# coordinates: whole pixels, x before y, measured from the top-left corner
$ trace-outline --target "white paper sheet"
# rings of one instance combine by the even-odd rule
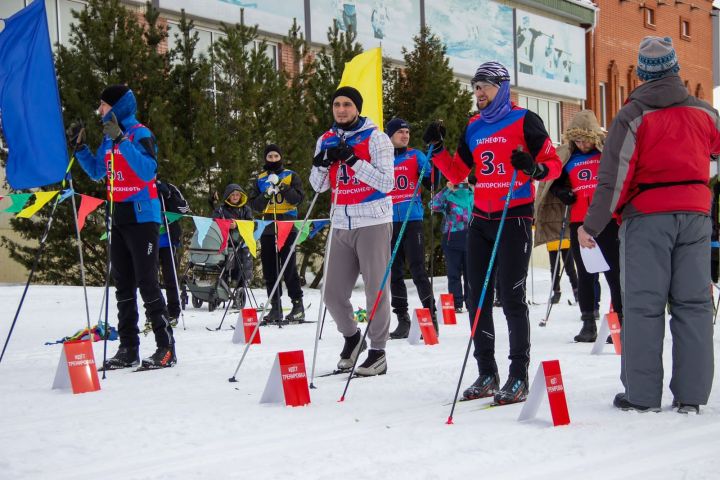
[[[580,248],[582,260],[586,270],[589,273],[595,273],[604,272],[610,269],[599,247],[589,249],[581,246]]]

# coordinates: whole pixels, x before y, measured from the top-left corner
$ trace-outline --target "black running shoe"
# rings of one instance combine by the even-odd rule
[[[494,399],[495,403],[502,405],[523,402],[527,399],[528,389],[527,380],[515,377],[509,377],[503,387],[495,394]]]
[[[473,400],[488,397],[492,397],[499,390],[499,375],[496,373],[492,375],[479,375],[475,382],[463,392],[462,400]]]
[[[651,407],[638,405],[630,402],[626,397],[626,393],[618,393],[615,397],[613,401],[613,405],[618,408],[624,411],[634,410],[642,413],[649,412],[659,412],[661,411],[660,407]]]

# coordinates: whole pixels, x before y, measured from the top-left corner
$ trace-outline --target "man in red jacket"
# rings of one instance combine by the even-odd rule
[[[559,177],[561,163],[540,118],[532,112],[514,105],[510,101],[510,78],[507,69],[497,62],[486,62],[479,67],[472,81],[479,113],[471,117],[462,134],[455,155],[451,156],[443,147],[444,129],[438,124],[431,124],[424,135],[425,142],[435,144],[432,161],[452,183],[462,183],[474,166],[477,179],[474,189],[474,205],[467,238],[467,257],[469,288],[468,296],[470,320],[474,320],[495,239],[499,232],[500,220],[514,169],[518,171],[504,229],[497,253],[497,279],[491,275],[474,338],[474,355],[478,363],[479,377],[463,394],[465,400],[493,396],[496,403],[504,404],[525,401],[528,389],[527,379],[530,354],[530,331],[525,286],[532,244],[531,226],[533,218],[534,187],[533,180],[548,181]],[[501,390],[495,355],[495,340],[492,307],[495,280],[500,286],[502,307],[508,324],[510,340],[510,365],[508,378]]]
[[[713,336],[710,276],[711,193],[708,187],[710,155],[720,153],[720,121],[717,112],[708,104],[690,95],[678,74],[679,67],[671,38],[646,37],[640,44],[637,74],[645,82],[634,91],[611,125],[600,163],[597,188],[583,225],[578,231],[579,242],[588,249],[597,245],[593,239],[602,231],[614,215],[621,216],[620,240],[621,278],[624,312],[621,376],[625,391],[616,395],[613,404],[623,410],[660,411],[663,383],[662,351],[665,326],[665,307],[669,305],[671,316],[670,327],[673,338],[673,365],[670,389],[674,396],[673,406],[681,413],[699,413],[699,406],[707,403],[713,380]]]

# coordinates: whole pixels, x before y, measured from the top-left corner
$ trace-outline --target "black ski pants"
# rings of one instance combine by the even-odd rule
[[[447,272],[448,284],[449,293],[453,294],[454,300],[454,306],[456,309],[468,304],[466,296],[468,291],[466,260],[466,239],[461,247],[449,242],[443,236],[442,243],[442,247],[444,252]]]
[[[615,221],[610,221],[606,227],[595,240],[610,268],[604,274],[609,287],[613,308],[622,319],[622,300],[620,279],[619,236],[619,227]],[[577,262],[578,278],[578,300],[581,312],[593,312],[600,299],[596,297],[596,276],[587,272],[581,259],[580,249],[578,238],[578,229],[583,223],[577,222],[570,224],[571,232],[571,247],[576,258],[580,258],[581,260]]]
[[[474,356],[477,361],[480,374],[494,375],[498,370],[495,358],[495,334],[493,316],[493,292],[496,280],[499,285],[500,298],[509,330],[509,358],[510,362],[509,375],[526,380],[530,356],[530,337],[529,314],[526,298],[526,280],[532,244],[531,237],[531,228],[532,218],[506,218],[489,282],[473,339],[474,345]],[[500,221],[473,217],[470,223],[467,244],[467,253],[469,288],[468,298],[471,328],[474,320],[484,283]]]
[[[293,300],[302,299],[303,295],[296,263],[296,255],[294,250],[290,253],[290,249],[297,235],[297,231],[294,228],[290,233],[285,243],[279,253],[279,259],[276,253],[276,239],[275,235],[261,235],[261,261],[267,294],[270,295],[272,288],[277,280],[279,271],[289,255],[292,257],[283,275],[283,279],[287,287],[289,296]],[[280,299],[282,295],[282,282],[280,282],[276,291],[275,297],[272,301],[273,304],[277,303],[281,309],[281,304]],[[269,226],[266,228],[272,228],[274,233],[274,226]]]
[[[405,231],[391,268],[391,305],[395,314],[408,313],[408,305],[407,290],[404,279],[405,263],[408,263],[413,282],[416,286],[421,303],[424,308],[429,308],[434,315],[435,305],[431,285],[425,265],[423,222],[419,220],[407,222]],[[403,222],[393,222],[393,233],[390,247],[395,247]]]
[[[171,317],[176,318],[180,315],[181,309],[178,288],[179,280],[175,266],[177,265],[177,254],[173,259],[173,252],[176,252],[176,247],[161,247],[159,250],[159,257],[166,299],[168,313]]]
[[[564,270],[568,278],[573,289],[577,289],[578,285],[578,278],[575,266],[574,256],[571,249],[560,249],[561,259],[554,277],[553,288],[553,292],[561,292],[560,284],[561,278],[560,274],[564,265]],[[558,253],[557,249],[552,251],[548,251],[550,262],[550,268],[554,269],[557,259]]]
[[[111,240],[111,270],[116,289],[116,296],[118,311],[118,330],[121,346],[138,346],[140,342],[139,337],[137,298],[138,289],[143,300],[146,317],[152,325],[157,347],[167,347],[174,344],[172,329],[169,324],[165,302],[160,288],[158,270],[159,257],[157,245],[158,241],[159,225],[155,223],[133,223],[135,224],[113,225]]]

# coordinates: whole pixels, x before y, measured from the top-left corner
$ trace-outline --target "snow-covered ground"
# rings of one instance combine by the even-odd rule
[[[554,428],[545,409],[537,420],[518,424],[519,404],[482,411],[483,400],[458,404],[454,425],[445,425],[469,334],[467,314],[461,314],[457,326],[441,326],[439,346],[411,346],[405,341],[390,341],[387,350],[389,370],[386,376],[353,380],[344,403],[338,403],[346,376],[316,378],[310,406],[296,408],[258,403],[277,351],[303,349],[310,370],[316,324],[261,328],[262,345],[252,347],[234,383],[228,383],[244,346],[231,344],[231,330],[208,332],[205,327],[217,325],[223,312],[189,307],[185,314],[186,330],[176,330],[178,363],[173,369],[141,373],[110,371],[99,392],[78,395],[51,389],[61,347],[42,345],[85,326],[82,290],[78,287],[32,286],[0,369],[0,479],[162,479],[291,478],[314,479],[577,478],[717,479],[720,475],[720,383],[715,372],[716,390],[700,416],[679,415],[670,410],[671,394],[666,384],[662,414],[622,412],[611,407],[612,397],[620,390],[619,357],[609,352],[600,356],[589,356],[591,345],[571,343],[580,326],[578,308],[567,304],[569,286],[565,284],[562,302],[554,307],[548,327],[537,326],[547,306],[531,306],[532,344],[531,379],[540,360],[560,359],[571,419],[570,426]],[[343,343],[331,322],[320,340],[317,374],[333,370]],[[5,339],[23,288],[18,286],[1,286],[0,291],[0,339]],[[507,331],[501,311],[496,308],[497,356],[503,383],[507,374]],[[549,272],[535,269],[535,302],[545,302],[549,284]],[[102,291],[97,288],[89,289],[93,322],[97,320]],[[308,317],[316,318],[320,294],[314,290],[306,292],[306,302],[312,302]],[[473,381],[477,372],[471,357],[462,388]],[[148,356],[155,348],[150,337],[143,339],[141,355]],[[665,343],[665,367],[670,370],[671,340]],[[356,288],[352,303],[365,306],[361,289]],[[447,291],[444,277],[435,279],[436,292]],[[96,360],[102,362],[102,343],[94,345]],[[111,342],[108,353],[113,354],[118,342]],[[416,291],[408,281],[411,298]],[[605,286],[604,307],[609,302]]]

